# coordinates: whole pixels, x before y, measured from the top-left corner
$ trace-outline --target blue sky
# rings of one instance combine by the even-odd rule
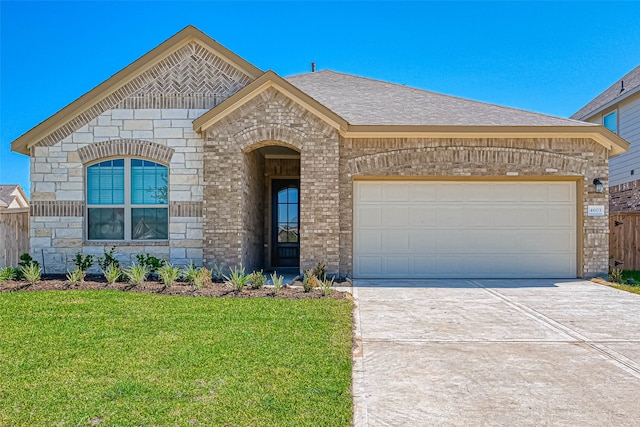
[[[262,70],[272,69],[283,77],[309,71],[312,60],[318,67],[385,80],[452,95],[565,117],[570,115],[640,63],[640,2],[337,2],[312,2],[98,1],[46,2],[0,0],[0,183],[19,183],[29,192],[29,157],[9,152],[12,141],[188,25],[195,26]]]

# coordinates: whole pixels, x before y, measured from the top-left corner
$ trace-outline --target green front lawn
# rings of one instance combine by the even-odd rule
[[[347,300],[220,299],[216,298],[172,297],[111,291],[9,292],[0,294],[0,425],[23,426],[69,426],[98,425],[121,426],[183,426],[187,425],[264,426],[308,425],[321,426],[348,426],[351,419],[350,377],[351,373],[351,302]]]

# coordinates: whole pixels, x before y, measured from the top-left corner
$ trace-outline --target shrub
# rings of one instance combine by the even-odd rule
[[[333,291],[332,286],[333,288],[334,280],[333,277],[331,280],[327,280],[327,279],[319,281],[320,286],[323,296],[327,296],[331,294]]]
[[[134,262],[129,269],[122,270],[128,279],[129,283],[133,285],[138,285],[143,284],[148,274],[148,268],[144,265],[136,265]]]
[[[313,274],[317,279],[321,281],[325,281],[326,279],[326,265],[324,261],[319,261],[321,262],[318,262],[314,270],[313,269]]]
[[[103,257],[99,257],[97,261],[103,272],[106,272],[108,267],[112,265],[120,269],[120,264],[118,260],[113,256],[115,249],[114,245],[109,251],[105,251]]]
[[[314,269],[310,269],[305,272],[305,273],[303,277],[303,286],[304,292],[310,292],[313,288],[318,287],[318,280],[314,273]]]
[[[114,264],[109,264],[103,272],[104,276],[108,283],[112,285],[120,279],[123,274],[122,270],[118,265]]]
[[[238,291],[242,291],[249,282],[251,278],[251,274],[245,274],[245,269],[241,266],[238,268],[237,266],[230,270],[230,276],[224,276],[227,281]]]
[[[78,269],[82,271],[84,273],[93,265],[93,255],[89,255],[83,256],[83,254],[81,253],[77,253],[74,259],[74,263]],[[83,276],[84,279],[84,274]]]
[[[220,281],[224,279],[224,271],[225,267],[224,263],[220,263],[220,264],[214,262],[213,266],[212,267],[212,275],[213,279]]]
[[[258,271],[260,272],[253,272],[251,276],[251,280],[252,288],[255,289],[259,289],[263,287],[266,280],[266,276],[263,274],[263,270]]]
[[[16,279],[20,280],[25,277],[22,270],[27,267],[34,265],[39,268],[39,263],[35,260],[27,253],[23,253],[20,257],[20,261],[17,268],[15,269],[16,275]]]
[[[163,266],[158,270],[158,274],[163,284],[168,287],[172,286],[175,282],[180,276],[180,272],[179,268],[169,264]]]
[[[29,283],[33,285],[41,279],[41,269],[37,262],[31,262],[21,268],[22,275]]]
[[[194,286],[198,289],[202,289],[206,285],[212,285],[212,274],[210,269],[203,267],[198,269],[196,274],[194,278]]]
[[[195,286],[195,284],[199,270],[193,263],[192,261],[188,266],[185,266],[182,272],[182,277],[183,275],[184,279],[188,281],[190,285]]]
[[[281,290],[284,278],[283,276],[278,276],[275,272],[271,274],[271,280],[272,278],[274,292],[276,295],[279,294],[280,290]]]
[[[83,281],[86,273],[79,267],[70,272],[68,272],[66,276],[68,281],[72,284],[74,284],[74,285]]]
[[[622,283],[623,277],[623,270],[619,268],[612,268],[609,274],[609,281],[613,282],[614,283]]]
[[[159,269],[165,265],[165,261],[149,254],[143,254],[137,254],[136,257],[139,265],[147,267],[148,274],[155,274]]]
[[[7,267],[0,269],[0,282],[7,282],[16,279],[17,274],[16,273],[16,269],[15,269],[11,267]]]

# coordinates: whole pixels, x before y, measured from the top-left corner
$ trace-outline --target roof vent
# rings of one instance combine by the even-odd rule
[[[316,64],[315,62],[311,62],[311,72],[315,72],[316,70]]]
[[[622,80],[621,79],[621,84],[620,93],[622,93],[625,89],[624,85],[624,81]]]

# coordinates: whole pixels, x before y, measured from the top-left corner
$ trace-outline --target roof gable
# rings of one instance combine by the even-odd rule
[[[191,25],[184,29],[101,84],[12,142],[12,150],[28,155],[30,147],[36,145],[53,145],[110,108],[126,108],[142,96],[150,108],[164,108],[168,102],[175,102],[175,97],[167,97],[162,95],[188,94],[191,108],[209,108],[235,92],[261,75],[262,71],[238,56]]]
[[[595,98],[588,103],[578,111],[570,117],[578,120],[585,120],[607,108],[636,93],[640,92],[640,65],[639,65],[616,82]]]
[[[0,185],[0,208],[7,208],[11,209],[28,208],[29,204],[28,200],[25,194],[20,186],[16,184],[17,185]]]
[[[216,106],[193,122],[193,129],[198,132],[202,132],[269,88],[275,88],[336,129],[346,129],[347,123],[343,118],[302,91],[272,71],[268,71],[263,75],[220,104]]]

